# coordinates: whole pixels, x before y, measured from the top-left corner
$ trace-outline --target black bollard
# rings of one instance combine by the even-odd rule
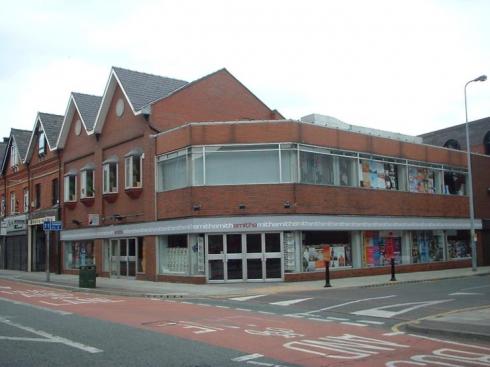
[[[330,263],[329,261],[325,261],[325,283],[324,287],[331,287],[330,281],[329,264]]]
[[[391,261],[391,277],[390,281],[396,281],[395,272],[395,260],[392,256]]]

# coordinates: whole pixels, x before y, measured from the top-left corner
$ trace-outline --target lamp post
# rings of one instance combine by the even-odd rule
[[[487,77],[485,74],[467,82],[464,87],[465,115],[466,121],[465,125],[466,141],[467,158],[468,174],[469,201],[470,219],[470,239],[472,259],[472,270],[475,271],[477,270],[477,264],[476,241],[475,229],[474,206],[473,197],[472,176],[471,153],[470,149],[469,128],[468,116],[467,107],[467,96],[466,89],[469,83],[480,81],[481,82],[486,81]]]

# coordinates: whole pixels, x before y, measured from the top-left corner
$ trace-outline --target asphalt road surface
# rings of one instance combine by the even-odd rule
[[[309,291],[267,296],[258,294],[248,298],[165,300],[107,296],[65,291],[0,279],[0,366],[6,366],[272,366],[490,366],[490,345],[480,342],[464,342],[413,335],[392,330],[394,325],[430,314],[447,312],[448,310],[488,304],[490,291],[489,277],[473,277],[448,281],[407,284],[385,287]]]

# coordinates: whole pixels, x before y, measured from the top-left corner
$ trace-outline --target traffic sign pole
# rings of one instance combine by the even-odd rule
[[[46,247],[47,245],[46,252],[46,281],[49,282],[50,282],[50,239],[50,232],[48,229],[46,232],[45,230],[46,240]]]

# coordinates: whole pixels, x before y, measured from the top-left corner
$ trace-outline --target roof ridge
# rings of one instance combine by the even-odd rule
[[[11,128],[11,131],[15,130],[16,131],[27,132],[31,133],[33,131],[31,130],[21,129],[15,128]]]
[[[112,66],[112,69],[117,69],[132,72],[145,75],[162,78],[168,79],[175,80],[188,83],[186,80],[173,78],[173,77],[164,76],[156,74],[144,72],[139,71],[125,68],[114,66]]]
[[[72,91],[71,94],[75,95],[88,96],[93,97],[102,98],[102,96],[91,94],[79,92],[76,92]]]
[[[46,115],[60,117],[64,117],[64,115],[61,115],[52,113],[42,112],[37,112],[41,115]]]

